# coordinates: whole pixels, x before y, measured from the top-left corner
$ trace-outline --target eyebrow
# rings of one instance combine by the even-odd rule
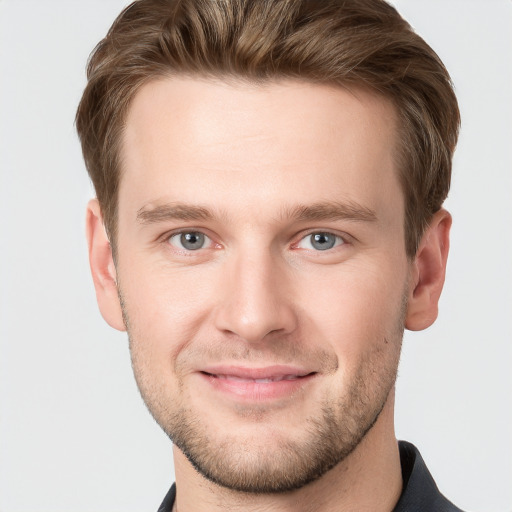
[[[378,220],[375,211],[352,201],[344,202],[325,201],[307,205],[284,206],[281,212],[280,220],[291,219],[301,222],[311,221],[344,220],[364,222],[374,222]],[[139,209],[136,218],[142,224],[153,224],[172,220],[199,221],[212,220],[217,216],[209,209],[202,206],[174,202],[157,205],[153,207],[151,203]]]
[[[300,205],[289,208],[285,208],[282,216],[285,218],[293,218],[299,221],[311,221],[344,220],[366,222],[373,222],[377,221],[377,216],[374,210],[352,201],[346,202],[327,201],[311,204],[313,205]]]
[[[138,210],[137,215],[137,220],[142,224],[150,224],[168,221],[169,220],[211,220],[214,216],[211,211],[204,207],[179,203],[165,203],[167,204],[158,205],[154,207],[145,206]]]

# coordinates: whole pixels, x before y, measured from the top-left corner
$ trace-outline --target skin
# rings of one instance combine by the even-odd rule
[[[370,92],[288,81],[258,85],[189,78],[167,78],[145,84],[136,95],[128,112],[121,153],[123,165],[119,194],[117,257],[115,265],[96,199],[88,204],[87,229],[91,267],[101,313],[111,326],[129,332],[133,368],[142,395],[154,417],[175,442],[174,452],[179,511],[251,510],[300,511],[361,510],[392,511],[402,488],[399,455],[393,427],[394,385],[404,327],[423,330],[435,320],[445,272],[451,218],[444,209],[435,214],[413,259],[405,256],[404,207],[395,161],[397,131],[395,110],[388,101]],[[205,244],[195,251],[184,247],[181,232],[205,234]],[[327,233],[334,246],[323,251],[312,243],[311,234]],[[288,383],[255,382],[253,378],[292,374]]]

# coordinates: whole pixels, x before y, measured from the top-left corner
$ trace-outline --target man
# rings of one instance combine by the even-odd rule
[[[77,127],[97,198],[88,204],[87,223],[90,262],[100,310],[111,327],[128,332],[135,378],[149,411],[173,441],[176,480],[159,511],[271,510],[318,511],[448,511],[459,510],[439,493],[417,450],[409,443],[396,443],[393,422],[394,387],[404,328],[423,330],[435,321],[447,261],[451,215],[441,207],[447,194],[460,117],[447,70],[432,50],[389,5],[381,0],[214,0],[139,0],[124,10],[90,58],[87,86],[77,113]]]

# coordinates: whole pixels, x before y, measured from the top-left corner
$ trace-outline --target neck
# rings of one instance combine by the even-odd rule
[[[317,480],[298,490],[282,494],[258,495],[237,492],[226,489],[210,482],[197,472],[179,449],[174,446],[174,456],[177,491],[177,498],[174,510],[178,512],[213,512],[243,510],[249,512],[263,511],[268,512],[346,512],[356,510],[372,510],[372,512],[388,512],[392,511],[401,494],[402,486],[401,468],[398,447],[394,432],[393,417],[393,397],[390,396],[387,403],[377,421],[354,451],[344,460]]]

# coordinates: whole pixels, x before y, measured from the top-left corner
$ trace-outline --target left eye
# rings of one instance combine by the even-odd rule
[[[339,236],[332,233],[326,232],[316,232],[308,235],[301,240],[297,246],[298,248],[319,251],[325,251],[333,248],[333,247],[341,245],[345,243],[343,239]]]
[[[175,247],[179,249],[184,249],[188,251],[195,251],[206,247],[210,245],[211,241],[204,233],[191,231],[193,232],[185,232],[177,233],[169,237],[168,242]]]

